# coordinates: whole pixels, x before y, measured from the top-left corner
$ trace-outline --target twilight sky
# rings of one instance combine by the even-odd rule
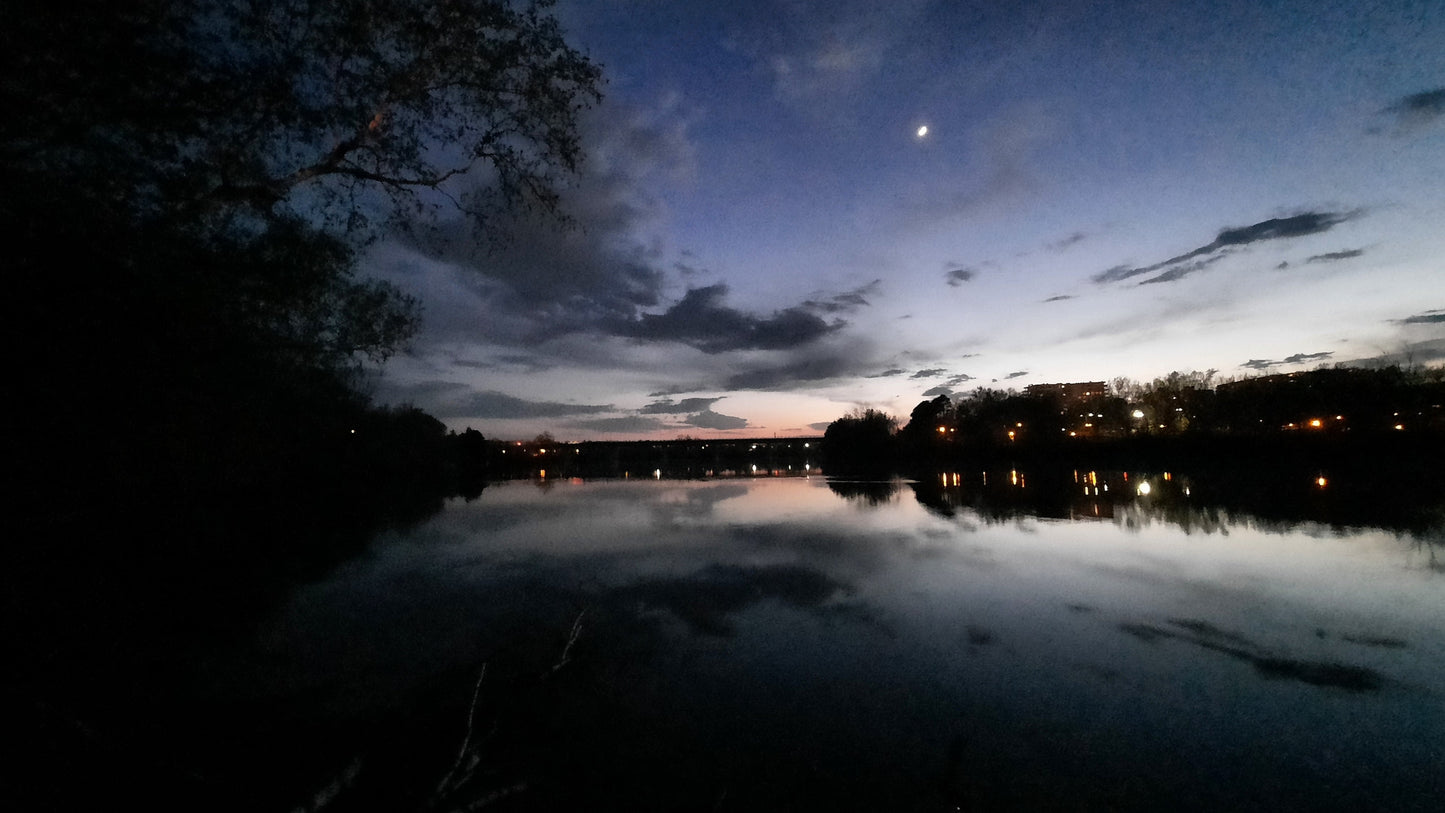
[[[480,249],[462,240],[377,245],[366,267],[421,297],[425,323],[410,352],[391,361],[373,385],[379,403],[414,403],[458,429],[471,426],[502,440],[550,432],[561,440],[815,434],[854,407],[878,407],[904,418],[922,397],[1046,382],[1158,377],[1176,369],[1215,370],[1226,377],[1392,357],[1433,364],[1445,362],[1445,5],[1436,0],[1251,2],[665,2],[661,0],[566,0],[556,9],[572,42],[604,66],[606,100],[586,118],[587,165],[564,193],[570,230],[549,222],[509,223],[505,243]]]

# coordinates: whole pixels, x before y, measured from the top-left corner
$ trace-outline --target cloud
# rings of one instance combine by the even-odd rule
[[[675,402],[669,398],[657,401],[647,405],[638,410],[640,414],[684,414],[709,410],[713,404],[722,399],[722,397],[702,398],[694,397]]]
[[[881,5],[863,0],[799,0],[783,4],[769,4],[767,14],[739,12],[739,19],[729,34],[729,44],[753,62],[756,70],[771,82],[776,99],[814,114],[836,113],[856,99],[858,89],[890,65],[890,53],[896,48],[909,46],[909,23],[927,7],[925,3],[909,0]]]
[[[935,377],[946,374],[947,370],[943,368],[930,368],[917,371],[909,377],[912,380]]]
[[[1141,281],[1140,285],[1174,281],[1204,269],[1228,255],[1224,252],[1213,256],[1177,265],[1153,278]]]
[[[954,393],[950,388],[943,386],[936,386],[924,391],[920,396],[927,398],[941,395],[946,396],[951,398]]]
[[[1088,236],[1081,232],[1075,232],[1067,236],[1058,240],[1045,245],[1046,249],[1053,252],[1060,252],[1086,239]]]
[[[1308,263],[1333,262],[1358,257],[1364,253],[1364,249],[1351,249],[1334,252],[1325,253],[1311,256],[1305,261]]]
[[[1445,324],[1445,309],[1436,309],[1427,311],[1399,320],[1399,324]]]
[[[1247,226],[1226,228],[1220,231],[1214,240],[1193,250],[1160,262],[1140,267],[1118,265],[1094,275],[1091,279],[1097,283],[1110,283],[1165,270],[1158,278],[1147,280],[1140,284],[1175,280],[1206,267],[1226,255],[1229,250],[1262,241],[1297,238],[1324,232],[1356,216],[1352,213],[1326,212],[1308,212],[1287,217],[1270,219]]]
[[[1057,295],[1048,298],[1042,301],[1046,303],[1069,300],[1075,298],[1073,295]]]
[[[477,391],[464,384],[440,381],[431,381],[403,387],[394,386],[386,387],[377,397],[391,403],[418,402],[424,404],[428,412],[440,418],[489,418],[493,419],[544,418],[591,414],[613,411],[613,405],[581,404],[526,400],[495,391]]]
[[[871,304],[868,297],[877,293],[881,289],[882,279],[876,279],[871,282],[856,289],[820,299],[805,300],[800,307],[827,314],[842,313],[850,313]]]
[[[721,304],[729,288],[720,283],[712,286],[689,289],[682,299],[660,314],[644,314],[634,319],[613,321],[607,328],[611,334],[642,340],[683,343],[709,354],[752,349],[788,349],[808,344],[841,328],[846,324],[838,320],[830,323],[802,307],[790,307],[766,317],[756,316]]]
[[[623,600],[649,608],[668,610],[695,634],[728,638],[734,634],[733,617],[754,604],[770,600],[796,609],[818,611],[839,594],[851,592],[850,586],[835,580],[821,571],[789,564],[750,566],[712,564],[688,576],[652,578],[620,589],[616,594]]]
[[[907,371],[900,368],[891,368],[882,372],[863,376],[866,378],[875,378],[894,377],[905,374]]]
[[[1240,365],[1242,367],[1255,370],[1266,371],[1275,367],[1300,365],[1309,362],[1322,361],[1332,356],[1332,352],[1325,351],[1312,353],[1297,353],[1280,360],[1252,359]]]
[[[652,234],[667,217],[661,194],[671,184],[686,182],[695,169],[695,153],[688,131],[694,116],[671,100],[650,108],[610,102],[587,112],[580,126],[585,152],[583,170],[571,179],[558,207],[570,225],[525,211],[487,221],[485,235],[478,236],[474,223],[461,214],[430,229],[382,243],[369,259],[371,270],[421,298],[425,313],[419,345],[468,342],[534,349],[542,338],[562,332],[587,332],[604,323],[632,318],[641,310],[659,305],[674,273]]]
[[[615,433],[640,434],[669,428],[671,426],[660,419],[638,416],[624,416],[573,421],[567,424],[565,428]]]
[[[948,269],[945,273],[945,280],[950,287],[957,287],[975,278],[978,273],[977,269],[963,266],[957,266]]]
[[[1028,375],[1028,371],[1017,371],[1010,373],[1005,376],[1005,380],[1014,379],[1022,377]]]
[[[958,385],[975,379],[974,377],[966,374],[959,374],[950,378],[946,383],[947,386],[954,387]]]
[[[785,390],[810,388],[831,380],[856,377],[876,363],[871,360],[872,348],[868,343],[857,340],[841,346],[821,345],[793,353],[781,360],[771,358],[761,359],[744,365],[744,369],[726,376],[721,388],[728,390]]]
[[[709,410],[705,410],[699,413],[692,415],[683,421],[687,425],[706,429],[723,430],[741,429],[748,426],[748,421],[742,418],[720,414]]]
[[[1442,87],[1405,96],[1386,108],[1381,112],[1394,116],[1401,127],[1412,128],[1423,126],[1445,115],[1445,87]]]

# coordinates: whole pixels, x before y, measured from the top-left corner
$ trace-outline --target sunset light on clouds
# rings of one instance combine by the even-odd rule
[[[366,267],[420,297],[423,333],[371,383],[377,401],[418,405],[456,429],[472,425],[491,437],[527,437],[543,431],[571,440],[647,437],[810,435],[856,406],[905,415],[922,397],[1045,382],[1153,378],[1177,369],[1218,370],[1221,377],[1311,369],[1324,363],[1445,362],[1445,185],[1445,8],[1435,3],[788,3],[560,3],[567,36],[602,65],[609,84],[585,121],[586,166],[562,191],[567,223],[513,220],[494,245],[378,241]]]

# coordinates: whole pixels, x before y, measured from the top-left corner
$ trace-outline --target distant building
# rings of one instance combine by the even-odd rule
[[[1099,433],[1096,421],[1102,421],[1103,413],[1093,411],[1099,408],[1099,402],[1108,394],[1105,382],[1075,382],[1030,385],[1025,388],[1025,396],[1053,400],[1058,404],[1059,414],[1063,419],[1064,429],[1070,437],[1091,437]]]
[[[1025,394],[1032,397],[1049,397],[1058,398],[1065,411],[1074,406],[1080,405],[1094,398],[1108,395],[1107,386],[1104,382],[1076,382],[1074,383],[1055,383],[1030,385],[1025,388]]]

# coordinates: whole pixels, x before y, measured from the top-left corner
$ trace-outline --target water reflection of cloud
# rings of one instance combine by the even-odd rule
[[[1120,631],[1149,644],[1165,641],[1179,641],[1250,664],[1260,678],[1271,680],[1292,680],[1320,687],[1341,689],[1353,692],[1376,692],[1385,684],[1385,677],[1374,669],[1329,661],[1316,661],[1291,658],[1272,651],[1239,634],[1222,629],[1207,621],[1192,619],[1168,619],[1169,628],[1145,623],[1124,623],[1117,626]]]
[[[644,580],[613,591],[613,598],[625,601],[634,601],[649,609],[664,609],[682,621],[696,634],[729,637],[736,631],[731,618],[753,605],[770,600],[801,610],[818,610],[837,595],[852,593],[852,588],[814,569],[791,565],[777,565],[754,567],[712,564],[688,576]]]

